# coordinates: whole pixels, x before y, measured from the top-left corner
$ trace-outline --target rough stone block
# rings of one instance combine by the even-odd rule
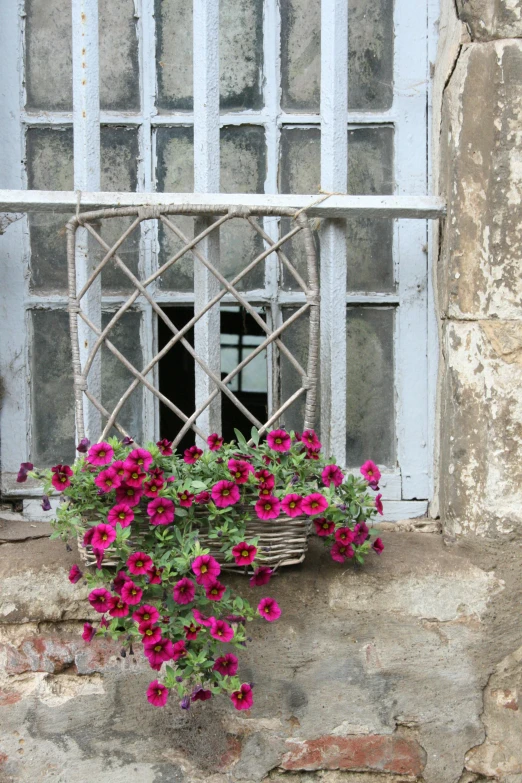
[[[456,0],[457,7],[460,19],[467,24],[473,39],[483,41],[493,39],[522,37],[522,0]]]

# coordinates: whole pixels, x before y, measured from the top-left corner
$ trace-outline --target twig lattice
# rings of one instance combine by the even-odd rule
[[[319,338],[319,292],[315,246],[306,212],[272,208],[251,212],[245,207],[214,208],[209,206],[184,205],[183,207],[151,206],[106,209],[78,214],[67,223],[69,315],[74,381],[77,436],[84,437],[84,396],[101,414],[106,421],[98,439],[104,440],[114,426],[124,437],[129,435],[118,419],[120,411],[134,390],[142,384],[181,419],[183,425],[174,438],[175,447],[190,428],[204,440],[208,435],[198,426],[197,419],[219,393],[225,394],[260,432],[267,431],[302,394],[306,394],[304,428],[313,427],[315,418]],[[265,334],[265,339],[223,379],[208,367],[184,336],[212,307],[218,307],[225,294],[230,294],[252,317]],[[262,424],[226,385],[250,362],[272,343],[290,362],[301,378],[301,386]],[[199,262],[217,279],[221,287],[218,293],[179,330],[147,288],[187,253],[192,253],[195,264]],[[293,277],[304,294],[306,302],[278,327],[272,330],[236,286],[253,269],[274,252]],[[146,377],[177,342],[181,343],[199,366],[212,380],[214,389],[198,409],[189,415],[182,411]],[[118,350],[110,339],[110,333],[126,311],[130,309],[141,295],[172,332],[172,338],[140,371]],[[230,220],[246,221],[262,238],[265,249],[252,260],[229,282],[198,248],[198,244]],[[118,254],[121,244],[146,220],[157,220],[184,245],[148,278],[141,280],[131,271]],[[135,290],[117,310],[104,328],[96,326],[82,307],[82,300],[110,261],[131,281]],[[134,378],[111,412],[106,409],[89,388],[89,372],[102,345],[121,361]],[[75,240],[77,229],[84,227],[106,253],[79,291],[77,286]],[[308,362],[305,370],[280,338],[284,331],[309,310]],[[306,258],[307,280],[306,282],[281,248],[284,244],[302,231]],[[99,228],[101,221],[120,217],[133,217],[132,223],[111,248],[100,235]],[[267,235],[256,219],[267,216],[294,218],[294,226],[276,242]],[[213,222],[191,240],[172,220],[176,216],[186,215],[211,218]],[[97,337],[83,366],[81,362],[78,327],[80,318]]]

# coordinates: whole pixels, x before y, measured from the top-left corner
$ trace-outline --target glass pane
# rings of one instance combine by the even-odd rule
[[[73,140],[72,129],[60,130],[45,128],[30,128],[27,132],[26,150],[27,158],[28,187],[32,189],[73,190]],[[67,286],[65,225],[67,217],[62,214],[54,215],[35,213],[29,216],[31,255],[31,288],[40,292],[65,291]],[[136,175],[138,151],[137,131],[114,127],[103,127],[101,131],[101,182],[102,190],[135,190],[137,181]],[[136,273],[138,264],[138,252],[139,234],[134,234],[122,247],[122,258]],[[110,226],[107,221],[101,235],[109,243],[120,235],[128,223],[128,219],[115,219]],[[108,268],[102,275],[102,280],[106,288],[119,288],[122,280],[121,272]]]
[[[72,111],[71,5],[70,0],[26,0],[26,82],[28,110]],[[134,0],[100,0],[99,10],[100,64],[100,102],[102,110],[113,110],[138,111],[140,107],[138,49]]]
[[[262,71],[262,0],[222,0],[220,6],[220,83],[221,109],[226,110],[259,109],[262,105],[261,75]],[[193,107],[193,45],[192,36],[193,14],[192,3],[184,0],[156,0],[157,59],[158,67],[158,107],[164,111],[190,111]]]
[[[307,312],[294,321],[283,333],[282,340],[306,372],[307,368],[309,339],[309,316]],[[303,385],[300,375],[285,355],[280,353],[280,362],[281,403],[285,402]],[[304,391],[293,404],[284,412],[281,422],[286,429],[302,432],[304,424],[306,393]],[[295,313],[298,308],[283,308],[283,320],[285,321]],[[320,414],[318,406],[316,413],[315,429],[319,433],[319,420]]]
[[[127,389],[135,377],[110,350],[103,346],[102,351],[102,404],[110,413],[123,394]],[[136,369],[141,370],[143,366],[143,362],[140,335],[141,319],[141,313],[132,311],[124,314],[111,331],[109,338],[114,345]],[[139,385],[127,400],[118,416],[118,421],[136,441],[142,441],[142,404],[143,390]],[[112,317],[114,313],[102,313],[102,326],[105,327]],[[118,432],[113,429],[112,435],[118,436]]]
[[[349,70],[348,106],[350,110],[386,110],[393,104],[393,0],[349,0],[349,30],[348,34]],[[282,34],[282,106],[288,112],[319,112],[320,102],[320,57],[321,23],[320,0],[281,0]]]
[[[394,290],[392,241],[393,235],[392,221],[356,218],[347,220],[348,291],[385,291]],[[393,129],[385,126],[378,128],[371,127],[350,129],[348,133],[349,157],[348,192],[354,194],[388,194],[393,192]],[[318,193],[320,180],[320,129],[287,128],[282,131],[281,145],[280,188],[283,193]],[[293,256],[301,275],[306,275],[302,239],[298,236],[288,251],[289,258]],[[296,283],[285,270],[283,278],[285,288],[296,288]],[[288,230],[291,222],[282,220],[282,230]]]
[[[394,359],[393,355],[394,309],[348,308],[347,316],[347,466],[358,467],[369,458],[377,463],[392,467],[395,463],[394,390]]]
[[[50,466],[61,462],[70,463],[74,458],[75,451],[74,434],[75,429],[74,416],[74,399],[68,314],[62,310],[33,310],[31,314],[32,335],[31,350],[32,391],[31,396],[32,420],[32,461],[39,466]]]

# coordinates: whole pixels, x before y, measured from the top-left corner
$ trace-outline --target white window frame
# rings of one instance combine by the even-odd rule
[[[428,194],[427,136],[429,83],[429,52],[433,50],[433,19],[436,0],[417,0],[412,13],[412,0],[395,0],[394,93],[392,108],[383,112],[349,112],[347,105],[347,0],[322,0],[321,114],[285,114],[280,107],[280,21],[278,0],[264,0],[264,110],[219,114],[218,53],[218,0],[194,0],[194,113],[157,114],[156,103],[154,0],[137,0],[140,59],[141,112],[133,115],[100,112],[97,79],[81,82],[81,57],[88,57],[92,74],[97,68],[97,0],[72,0],[73,14],[87,21],[76,24],[73,39],[74,112],[26,113],[22,61],[24,34],[23,0],[3,6],[0,43],[5,74],[1,82],[0,129],[0,186],[0,212],[19,212],[33,208],[74,213],[77,202],[76,193],[27,191],[23,159],[26,127],[74,126],[75,149],[75,187],[82,191],[81,209],[145,203],[198,203],[293,206],[300,209],[317,201],[317,195],[278,196],[279,141],[283,126],[321,127],[321,184],[324,191],[344,193],[350,156],[347,141],[348,127],[393,125],[395,131],[394,160],[395,195],[386,197],[356,197],[335,195],[309,209],[309,214],[321,216],[321,353],[322,440],[341,465],[345,459],[347,369],[346,364],[346,305],[353,304],[389,305],[396,308],[395,345],[396,425],[398,470],[385,473],[382,484],[389,520],[425,514],[431,494],[433,425],[433,381],[437,350],[431,303],[430,257],[427,219],[442,216],[445,205]],[[64,308],[67,297],[29,294],[27,280],[29,249],[26,217],[12,224],[0,239],[0,311],[5,330],[0,349],[0,370],[8,387],[2,414],[2,465],[5,494],[35,494],[13,484],[13,474],[30,453],[31,425],[29,311],[35,307]],[[398,285],[395,293],[348,294],[339,281],[346,281],[346,247],[342,217],[360,215],[401,218],[394,223],[394,255]],[[219,127],[243,124],[264,126],[267,149],[265,196],[219,194]],[[194,124],[195,194],[154,194],[155,147],[152,131],[154,127]],[[138,126],[140,153],[137,193],[99,193],[99,132],[100,124]],[[266,265],[265,289],[248,293],[248,300],[266,306],[276,319],[282,305],[299,302],[299,294],[280,290],[276,259]],[[196,332],[196,350],[209,365],[219,369],[219,328],[212,310]],[[195,303],[197,309],[212,297],[215,283],[204,270],[196,273],[194,295],[155,292],[158,303]],[[155,266],[158,244],[156,230],[144,225],[141,236],[140,266],[147,275]],[[151,306],[144,302],[142,307],[144,360],[155,346],[155,324]],[[152,437],[158,432],[158,410],[147,394],[144,415],[145,436]],[[204,429],[219,430],[220,413],[219,404],[206,410]],[[93,314],[99,313],[101,304],[119,304],[125,297],[102,297],[99,291],[91,302]],[[196,402],[207,395],[208,376],[196,373]],[[274,239],[278,238],[278,219],[266,218],[265,231]],[[215,262],[220,253],[217,240],[212,238],[205,249]]]

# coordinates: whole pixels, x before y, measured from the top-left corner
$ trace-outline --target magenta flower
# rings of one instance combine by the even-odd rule
[[[174,503],[170,499],[164,498],[156,498],[147,505],[147,512],[151,518],[150,521],[152,525],[167,525],[174,521],[175,513]]]
[[[252,689],[250,685],[246,683],[242,683],[239,690],[233,692],[230,697],[234,705],[237,710],[249,710],[253,705],[253,700]]]
[[[350,544],[354,541],[355,536],[353,532],[350,528],[346,527],[340,527],[335,532],[335,541],[344,544]]]
[[[353,531],[354,535],[353,543],[357,546],[359,546],[363,544],[369,536],[369,530],[365,522],[361,522],[356,524]]]
[[[76,450],[80,453],[87,453],[88,450],[90,445],[90,440],[85,437],[80,440],[80,441],[76,447]]]
[[[212,624],[212,620],[214,619],[202,613],[199,609],[194,608],[192,611],[194,619],[199,625],[210,628]]]
[[[71,568],[68,577],[69,581],[73,584],[75,584],[81,579],[82,575],[83,575],[78,566],[78,565],[74,564]]]
[[[239,489],[233,481],[221,480],[212,487],[211,493],[212,499],[217,507],[224,508],[233,505],[239,501],[240,497]]]
[[[185,640],[180,640],[173,644],[172,649],[172,654],[171,656],[172,660],[176,661],[188,654],[185,646]]]
[[[183,491],[178,493],[179,505],[185,508],[190,508],[194,501],[194,494],[187,491]]]
[[[69,466],[65,465],[57,465],[51,468],[53,475],[51,482],[54,488],[58,491],[62,491],[71,485],[70,476],[72,476],[73,472]]]
[[[265,489],[272,489],[275,485],[275,478],[273,474],[266,469],[256,471],[255,476],[260,482],[260,488]]]
[[[19,483],[24,483],[27,479],[29,471],[33,470],[34,465],[29,462],[20,463],[20,467],[18,472],[16,481]]]
[[[246,483],[250,474],[254,472],[252,465],[244,460],[230,459],[227,466],[236,484],[240,485]]]
[[[322,472],[321,475],[324,485],[328,487],[333,483],[336,488],[341,485],[343,481],[344,477],[339,467],[334,464],[330,464],[325,467]]]
[[[102,568],[102,564],[104,559],[105,554],[105,550],[96,548],[93,547],[93,554],[95,555],[96,559],[96,567],[98,570]]]
[[[224,643],[228,643],[233,639],[234,633],[233,628],[223,620],[212,617],[211,619],[210,634],[213,638]]]
[[[152,645],[158,642],[162,637],[161,631],[160,627],[149,622],[145,622],[139,625],[139,631],[142,635],[142,640],[143,644]]]
[[[86,546],[91,545],[92,539],[94,532],[94,527],[92,527],[87,530],[84,534],[83,539],[83,546]]]
[[[113,617],[126,617],[129,613],[129,608],[128,604],[123,601],[120,596],[112,596],[109,602],[109,614]]]
[[[147,699],[152,706],[163,707],[167,702],[169,693],[167,688],[156,679],[149,684],[147,691]]]
[[[312,493],[303,499],[302,506],[303,512],[309,516],[324,512],[328,507],[328,502],[324,496],[320,493]]]
[[[113,589],[116,593],[121,595],[121,590],[126,581],[132,581],[125,571],[120,570],[117,575],[114,579],[112,585]]]
[[[134,513],[129,505],[123,503],[119,503],[110,509],[108,513],[108,523],[113,526],[120,524],[122,528],[128,527],[134,519]]]
[[[223,438],[216,433],[212,433],[207,439],[207,443],[211,451],[218,451],[222,447],[223,443]]]
[[[41,507],[43,511],[47,511],[51,510],[51,506],[50,501],[48,496],[44,494],[43,496],[42,494],[42,502]]]
[[[223,656],[217,658],[212,669],[217,671],[224,676],[233,676],[237,673],[238,667],[238,659],[233,653],[228,653]]]
[[[125,583],[121,589],[121,597],[124,601],[130,605],[135,605],[140,603],[143,595],[143,590],[138,586],[130,579]]]
[[[165,482],[161,479],[156,478],[144,483],[143,486],[145,496],[152,498],[158,497],[160,491],[164,486]]]
[[[208,583],[205,587],[206,593],[206,597],[210,600],[215,601],[219,601],[221,600],[226,589],[226,586],[221,583],[217,580]]]
[[[127,566],[130,573],[134,575],[145,575],[153,565],[153,562],[151,557],[145,553],[141,552],[136,552],[129,556],[127,562]]]
[[[195,503],[201,505],[207,504],[211,499],[211,494],[207,491],[203,491],[201,492],[195,496]]]
[[[143,483],[146,476],[146,474],[137,468],[126,468],[123,478],[123,482],[127,486],[132,487],[138,489],[142,488]]]
[[[383,513],[382,494],[378,494],[375,498],[375,507],[377,511],[380,515],[383,515]]]
[[[96,631],[92,624],[88,622],[84,624],[82,635],[82,639],[87,642],[91,642],[96,632]]]
[[[299,439],[303,442],[308,450],[312,450],[318,452],[321,448],[321,444],[314,430],[313,429],[309,429],[304,431]]]
[[[269,597],[264,597],[260,602],[258,606],[258,611],[259,615],[269,622],[273,622],[279,618],[281,614],[281,610],[278,604],[274,599]]]
[[[132,487],[126,484],[121,484],[116,490],[116,499],[119,504],[125,504],[130,507],[134,507],[138,505],[143,494],[143,489]]]
[[[162,584],[162,574],[164,568],[160,567],[153,566],[147,570],[148,584]]]
[[[205,586],[215,580],[219,575],[221,571],[221,568],[218,562],[210,555],[201,555],[196,557],[191,566],[192,570],[196,576],[196,582],[201,585]]]
[[[296,517],[302,514],[302,504],[303,498],[298,494],[289,494],[284,497],[281,503],[282,508],[285,514],[291,517]]]
[[[211,691],[200,686],[195,689],[191,695],[191,699],[193,702],[198,700],[203,701],[209,700],[212,696]]]
[[[260,566],[255,570],[253,575],[249,581],[251,587],[258,586],[262,586],[268,583],[270,579],[273,574],[273,570],[267,566]]]
[[[98,588],[93,590],[92,590],[88,597],[90,603],[94,610],[102,614],[109,610],[111,595],[105,588]]]
[[[309,460],[313,460],[318,461],[320,458],[320,454],[318,450],[309,449],[307,450],[306,459]]]
[[[323,517],[319,517],[313,520],[317,536],[326,537],[330,535],[334,532],[335,527],[335,523]]]
[[[267,436],[267,442],[270,448],[278,452],[286,452],[290,450],[291,446],[291,439],[288,433],[285,430],[279,429],[270,432]]]
[[[345,559],[351,559],[354,555],[353,547],[349,544],[344,544],[338,541],[336,541],[331,548],[330,552],[332,559],[338,562],[343,563]]]
[[[272,497],[273,487],[264,486],[262,483],[259,488],[259,498]]]
[[[124,463],[127,470],[136,470],[142,472],[147,472],[153,461],[153,458],[149,451],[141,448],[137,448],[129,453]]]
[[[254,560],[257,553],[257,549],[254,545],[250,545],[245,542],[241,542],[232,548],[232,554],[234,557],[236,565],[250,565]]]
[[[132,438],[129,436],[125,436],[121,441],[123,446],[127,447],[133,444],[134,442],[133,438]]]
[[[173,646],[169,639],[163,638],[149,644],[144,642],[144,653],[148,659],[151,666],[160,666],[164,662],[172,659],[173,651]]]
[[[93,549],[104,550],[110,546],[116,538],[116,532],[113,526],[102,523],[94,527],[94,531],[92,535],[91,544]]]
[[[153,605],[143,604],[140,608],[135,611],[132,616],[132,619],[139,624],[151,622],[153,624],[159,620],[159,612]]]
[[[370,483],[377,483],[381,477],[380,471],[373,461],[368,460],[361,466],[360,471],[364,478]]]
[[[200,630],[200,627],[191,622],[188,626],[184,626],[184,630],[186,639],[190,641],[197,639],[198,634]]]
[[[163,456],[171,456],[173,453],[172,446],[172,442],[167,439],[162,439],[156,443],[156,444],[160,451]]]
[[[110,468],[115,471],[118,476],[119,476],[122,481],[123,477],[126,471],[125,465],[123,461],[119,460],[120,461],[115,461],[111,464]]]
[[[372,545],[372,549],[378,554],[381,554],[384,549],[384,545],[381,539],[382,538],[376,538]]]
[[[173,598],[175,602],[182,605],[187,604],[193,601],[195,596],[195,585],[189,578],[183,577],[174,585],[173,592]]]
[[[88,452],[87,460],[91,465],[98,466],[102,466],[110,463],[114,455],[114,451],[110,444],[104,442],[100,443],[97,443],[91,446]]]
[[[104,493],[117,489],[121,484],[121,478],[113,468],[109,466],[109,468],[102,470],[96,477],[94,481],[95,485]]]
[[[194,445],[184,451],[184,462],[187,464],[195,464],[199,460],[203,453],[203,451],[199,448]]]
[[[256,513],[259,518],[265,520],[273,519],[277,518],[280,512],[280,501],[276,498],[272,496],[265,497],[260,497],[255,506]]]

